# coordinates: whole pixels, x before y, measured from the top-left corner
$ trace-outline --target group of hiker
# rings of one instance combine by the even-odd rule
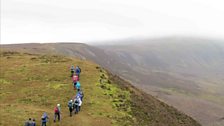
[[[33,117],[33,121],[30,117],[29,120],[25,122],[25,126],[36,126],[36,123],[34,118]]]
[[[71,118],[72,114],[74,110],[74,114],[78,114],[81,109],[82,102],[83,100],[84,94],[81,89],[81,85],[79,81],[80,79],[81,68],[78,65],[77,67],[71,66],[70,70],[71,72],[72,83],[75,91],[75,95],[69,100],[68,105],[69,110]],[[59,104],[58,103],[54,109],[54,122],[56,122],[56,120],[60,121],[61,119],[61,105]],[[46,112],[44,112],[41,118],[42,125],[40,126],[46,126],[47,123],[49,119],[49,117]],[[36,123],[34,118],[33,121],[30,117],[29,120],[25,122],[25,126],[36,126]]]
[[[72,116],[72,112],[74,111],[74,114],[78,114],[79,111],[81,111],[81,107],[84,95],[84,94],[81,89],[81,85],[79,81],[80,79],[81,67],[80,69],[78,65],[75,69],[74,66],[71,66],[70,71],[71,69],[71,74],[72,82],[74,89],[76,93],[76,95],[71,98],[68,103],[69,113],[70,111],[70,116]]]
[[[46,112],[45,111],[41,118],[42,125],[40,126],[46,126],[46,124],[49,118]],[[30,117],[29,120],[25,122],[25,126],[36,126],[36,123],[34,118],[33,121]]]

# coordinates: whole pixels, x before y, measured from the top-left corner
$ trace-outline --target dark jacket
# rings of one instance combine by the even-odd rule
[[[32,126],[32,121],[30,120],[25,122],[25,126]]]

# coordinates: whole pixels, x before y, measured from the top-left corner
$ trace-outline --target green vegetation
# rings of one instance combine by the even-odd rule
[[[84,60],[74,59],[62,56],[48,55],[36,55],[24,53],[10,52],[0,52],[1,59],[0,62],[0,105],[1,109],[0,114],[0,125],[4,126],[9,125],[23,125],[26,120],[30,117],[35,118],[39,124],[41,115],[45,112],[49,113],[50,119],[49,124],[59,126],[57,125],[67,126],[74,125],[78,126],[99,125],[106,126],[113,125],[117,126],[124,125],[133,125],[144,126],[144,125],[177,126],[181,125],[186,126],[194,126],[199,124],[189,117],[179,112],[175,109],[138,90],[117,76],[114,76],[97,65],[91,62]],[[71,64],[75,65],[79,65],[82,69],[80,80],[81,86],[85,95],[81,112],[73,117],[69,117],[69,112],[67,107],[67,103],[75,94],[71,81],[69,68]],[[58,103],[60,103],[62,107],[62,122],[53,123],[53,112],[54,106]]]
[[[101,73],[99,81],[98,86],[103,89],[104,95],[107,96],[111,103],[113,108],[117,110],[119,113],[116,114],[116,116],[113,115],[115,114],[109,115],[106,116],[111,117],[113,118],[113,122],[118,122],[118,124],[123,125],[132,125],[135,118],[132,118],[131,111],[130,96],[130,92],[128,91],[123,90],[120,88],[116,86],[110,81],[106,71],[103,70],[99,68],[99,70]],[[127,121],[124,121],[125,120]]]
[[[113,107],[112,100],[108,100],[108,96],[106,96],[104,90],[97,86],[99,82],[100,76],[101,73],[96,69],[97,65],[89,62],[60,56],[39,55],[25,54],[13,52],[1,52],[1,56],[0,71],[1,71],[0,78],[1,94],[0,92],[1,109],[1,113],[0,125],[23,125],[25,120],[26,120],[30,117],[35,118],[39,124],[41,115],[45,111],[49,114],[50,118],[49,125],[54,125],[52,121],[53,119],[53,112],[54,106],[59,102],[62,106],[62,121],[59,123],[62,125],[68,126],[73,124],[86,126],[94,124],[115,125],[120,125],[116,118],[120,118],[124,116],[122,112],[121,114],[117,109]],[[67,106],[67,102],[75,95],[75,91],[73,89],[71,78],[69,77],[70,73],[69,67],[71,64],[78,65],[82,68],[82,73],[80,82],[82,87],[85,94],[84,102],[82,107],[82,111],[78,116],[69,117],[69,114]],[[115,89],[117,90],[115,86],[111,86],[111,89]],[[59,125],[57,122],[55,125]]]

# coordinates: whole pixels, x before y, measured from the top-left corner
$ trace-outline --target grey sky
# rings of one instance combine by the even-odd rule
[[[135,37],[160,37],[174,35],[209,37],[216,38],[224,38],[224,0],[1,0],[1,43],[16,43],[39,42],[86,42],[97,41]]]

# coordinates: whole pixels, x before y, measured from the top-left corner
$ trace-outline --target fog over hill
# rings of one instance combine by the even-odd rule
[[[107,52],[113,52],[119,57],[119,61],[128,62],[129,67],[140,67],[149,70],[153,70],[162,72],[166,71],[167,72],[172,72],[180,74],[185,74],[201,76],[210,75],[224,74],[224,67],[222,67],[224,64],[224,41],[217,41],[198,39],[194,39],[168,38],[164,39],[137,41],[133,43],[121,45],[116,45],[99,46]],[[138,68],[136,72],[140,71]]]
[[[115,41],[111,41],[110,44],[99,44],[93,45],[66,43],[44,44],[4,45],[3,48],[11,50],[17,50],[38,53],[46,53],[59,54],[71,56],[78,56],[82,59],[91,60],[101,65],[119,75],[123,78],[130,81],[135,87],[142,89],[146,92],[158,97],[160,99],[193,117],[202,124],[208,126],[215,125],[220,126],[224,125],[223,115],[224,111],[224,45],[224,41],[219,40],[192,38],[170,37],[170,38],[135,40]]]
[[[153,94],[196,118],[204,125],[222,125],[218,120],[223,117],[224,107],[224,82],[223,84],[224,76],[224,41],[218,40],[201,39],[191,38],[162,38],[164,39],[140,40],[132,41],[121,44],[100,45],[100,48],[104,49],[107,54],[115,54],[117,58],[116,61],[118,61],[126,67],[119,67],[119,74],[125,78],[130,80],[136,86],[141,88],[147,92]]]

